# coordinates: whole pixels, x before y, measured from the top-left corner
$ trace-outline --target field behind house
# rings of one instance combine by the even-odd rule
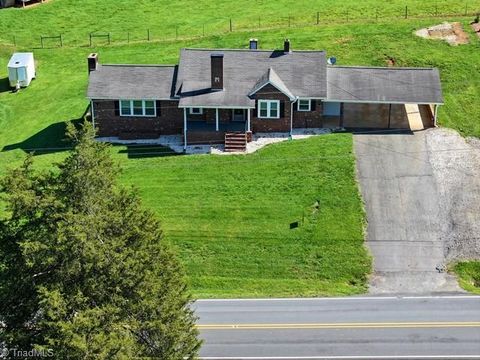
[[[163,149],[144,149],[136,147],[114,146],[111,152],[124,168],[121,183],[137,186],[146,205],[155,211],[162,221],[166,236],[177,248],[188,273],[195,296],[269,296],[354,294],[365,290],[370,261],[364,248],[362,231],[364,216],[354,177],[354,165],[351,136],[347,134],[334,134],[317,138],[274,145],[249,156],[165,156]],[[443,42],[421,39],[412,35],[413,30],[441,22],[443,18],[398,20],[393,22],[343,24],[241,31],[189,40],[115,43],[109,46],[85,47],[85,34],[96,21],[96,30],[121,31],[130,27],[139,29],[154,23],[168,34],[172,25],[167,18],[183,11],[185,26],[197,27],[206,19],[214,18],[211,3],[195,2],[170,3],[168,10],[154,12],[151,3],[163,9],[160,2],[143,1],[136,4],[118,0],[118,7],[104,5],[111,1],[99,2],[84,0],[72,24],[68,10],[76,3],[69,0],[54,0],[26,11],[16,9],[0,10],[0,22],[31,22],[31,32],[21,30],[19,35],[38,45],[38,36],[48,21],[50,33],[65,30],[66,47],[35,50],[38,77],[29,88],[14,95],[8,91],[6,64],[13,50],[32,50],[31,47],[0,45],[0,174],[21,162],[27,152],[35,150],[37,167],[46,168],[64,157],[69,144],[62,141],[65,121],[81,119],[87,105],[85,94],[87,81],[86,56],[95,50],[103,63],[177,63],[180,47],[238,48],[247,46],[249,37],[259,38],[261,48],[278,48],[287,36],[295,49],[325,49],[340,60],[338,64],[385,65],[388,58],[393,57],[399,66],[435,66],[440,68],[446,104],[440,111],[439,124],[454,128],[466,135],[480,136],[477,110],[480,106],[480,62],[478,58],[479,41],[470,30],[471,44],[452,47]],[[249,21],[263,11],[281,14],[285,2],[249,1],[250,13],[245,3],[220,1],[221,14],[228,14],[223,5]],[[307,1],[297,9],[327,8],[332,3]],[[7,33],[1,33],[0,42],[10,43]],[[289,224],[300,220],[300,228],[290,230]],[[393,1],[385,5],[386,12],[392,4],[399,7],[401,2]],[[466,27],[470,18],[458,18]],[[440,5],[453,6],[454,2],[444,1]],[[319,200],[318,212],[313,205]]]

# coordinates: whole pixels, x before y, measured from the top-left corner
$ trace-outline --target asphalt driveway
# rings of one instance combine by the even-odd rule
[[[354,144],[357,160],[357,172],[368,218],[367,242],[374,259],[374,273],[371,279],[370,290],[373,293],[432,293],[461,291],[454,277],[444,272],[447,256],[446,246],[448,230],[451,226],[447,218],[443,200],[436,172],[431,163],[432,150],[428,145],[429,130],[414,133],[410,132],[360,133],[354,135]]]

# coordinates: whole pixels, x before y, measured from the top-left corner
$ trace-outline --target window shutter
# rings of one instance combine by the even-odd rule
[[[280,101],[280,118],[284,118],[285,116],[285,101]]]
[[[316,100],[310,100],[311,102],[311,111],[315,111],[316,109]]]
[[[159,117],[161,116],[161,102],[160,100],[156,100],[156,116]]]
[[[116,116],[120,116],[120,108],[119,110],[120,105],[120,101],[115,101],[114,103],[115,109],[114,107],[115,115]]]

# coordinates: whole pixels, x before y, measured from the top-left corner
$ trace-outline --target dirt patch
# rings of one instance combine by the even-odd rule
[[[449,44],[454,46],[462,44],[468,44],[469,40],[469,36],[463,29],[462,25],[457,22],[451,23],[445,22],[445,23],[427,28],[421,29],[415,32],[416,35],[423,38],[441,40],[445,41]]]
[[[471,24],[473,31],[478,35],[476,36],[480,37],[480,23],[473,23]]]

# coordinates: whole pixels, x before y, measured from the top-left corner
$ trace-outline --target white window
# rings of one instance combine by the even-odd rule
[[[150,117],[156,117],[156,108],[154,100],[120,100],[120,116],[129,116]]]
[[[309,99],[299,99],[297,105],[297,110],[300,111],[306,112],[311,111],[311,100]]]
[[[278,100],[258,100],[258,117],[261,118],[273,118],[278,119],[280,116],[280,101]]]
[[[189,108],[189,113],[192,115],[199,115],[203,114],[203,108]]]

